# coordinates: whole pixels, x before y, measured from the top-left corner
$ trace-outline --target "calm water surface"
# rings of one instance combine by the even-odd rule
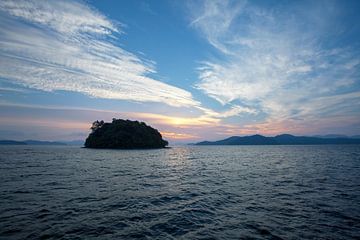
[[[360,239],[360,146],[333,145],[329,146],[190,146],[156,150],[94,150],[75,147],[5,146],[0,147],[0,239]]]

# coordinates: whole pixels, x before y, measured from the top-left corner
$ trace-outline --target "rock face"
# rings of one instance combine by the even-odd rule
[[[91,128],[92,132],[91,132],[85,142],[85,148],[101,148],[124,149],[142,149],[163,148],[167,146],[168,142],[162,139],[161,134],[155,129],[147,125],[143,122],[134,121],[118,119],[113,119],[112,123],[106,123],[103,121],[95,121]]]

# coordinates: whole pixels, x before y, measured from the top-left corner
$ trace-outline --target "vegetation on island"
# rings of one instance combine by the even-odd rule
[[[90,148],[102,148],[125,149],[142,149],[163,148],[167,146],[168,142],[162,139],[162,137],[159,131],[147,125],[143,122],[127,120],[117,119],[114,118],[111,123],[106,123],[102,120],[93,122],[90,133],[85,142],[85,147]]]

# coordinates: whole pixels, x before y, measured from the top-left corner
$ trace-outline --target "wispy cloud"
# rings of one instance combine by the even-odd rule
[[[123,25],[112,21],[82,1],[60,1],[11,1],[5,0],[0,2],[0,77],[6,82],[44,91],[56,91],[61,90],[79,92],[96,98],[115,99],[139,102],[152,102],[163,103],[172,106],[192,109],[198,115],[190,117],[165,116],[160,114],[140,113],[130,115],[134,118],[144,119],[165,126],[162,130],[175,133],[174,128],[167,131],[169,123],[178,128],[188,129],[192,127],[220,126],[222,119],[243,114],[256,114],[256,110],[238,103],[227,106],[228,110],[216,111],[208,108],[194,98],[190,92],[157,80],[154,76],[156,72],[155,63],[128,51],[117,43],[123,32]],[[184,133],[183,138],[194,134]]]
[[[278,5],[263,7],[252,2],[234,1],[201,1],[198,5],[190,4],[193,15],[190,25],[199,31],[223,56],[217,59],[204,60],[199,68],[199,80],[196,87],[222,104],[240,103],[254,109],[266,116],[260,123],[264,124],[274,122],[296,121],[298,126],[302,126],[303,131],[312,121],[321,120],[325,115],[329,118],[343,115],[360,116],[359,57],[360,51],[356,42],[340,41],[346,37],[347,29],[335,20],[347,13],[341,12],[340,3],[327,1],[319,3],[309,2],[294,3],[286,5]]]
[[[230,135],[258,133],[275,134],[281,132],[303,133],[311,131],[315,133],[327,133],[344,125],[351,126],[341,132],[346,133],[360,125],[360,59],[360,48],[356,40],[360,35],[359,28],[354,27],[352,35],[347,40],[348,30],[338,19],[346,20],[340,2],[332,1],[321,2],[305,1],[269,5],[265,2],[213,0],[188,2],[193,14],[189,25],[198,31],[218,53],[207,59],[203,59],[197,69],[199,78],[191,91],[200,91],[219,102],[214,109],[209,108],[205,98],[200,98],[203,102],[196,100],[190,92],[157,79],[156,63],[130,51],[120,44],[125,25],[113,21],[83,1],[46,1],[42,0],[16,1],[2,0],[0,6],[0,80],[3,84],[0,89],[4,95],[16,91],[26,91],[30,88],[46,91],[70,91],[82,93],[95,98],[116,99],[134,102],[150,102],[146,106],[162,106],[157,109],[141,110],[133,112],[102,111],[95,114],[96,109],[64,109],[67,113],[81,111],[88,118],[72,119],[72,113],[64,120],[63,129],[74,123],[86,133],[87,124],[98,117],[105,116],[110,120],[114,116],[143,120],[157,127],[170,138],[181,139],[215,138]],[[39,126],[48,122],[48,131],[55,121],[44,116],[32,116],[28,123]],[[27,119],[23,114],[23,120],[17,119],[19,125],[26,125]],[[3,120],[11,125],[13,115]],[[48,112],[56,112],[62,110],[50,107]],[[16,85],[25,87],[17,90]]]
[[[5,0],[0,2],[0,77],[7,80],[28,87],[48,91],[62,90],[79,92],[98,98],[118,99],[143,102],[162,102],[174,106],[199,106],[198,102],[194,100],[190,92],[184,90],[156,80],[148,75],[156,72],[154,62],[144,59],[117,46],[114,41],[122,32],[122,24],[113,22],[103,15],[82,2],[72,1],[9,1]]]
[[[1,91],[8,92],[13,92],[24,93],[29,91],[21,88],[20,88],[4,87],[0,86],[0,93]]]

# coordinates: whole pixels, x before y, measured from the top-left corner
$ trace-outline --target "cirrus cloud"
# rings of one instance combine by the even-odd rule
[[[349,11],[344,12],[341,3],[336,1],[316,2],[309,1],[287,4],[274,4],[270,6],[251,2],[226,0],[224,1],[202,1],[189,4],[192,15],[190,26],[198,30],[205,39],[219,52],[221,57],[204,60],[198,68],[199,80],[194,86],[224,105],[236,103],[244,104],[262,114],[264,118],[248,125],[255,126],[259,124],[269,126],[273,123],[289,122],[300,127],[296,128],[296,132],[302,132],[316,120],[322,121],[324,117],[338,119],[339,116],[348,116],[354,119],[359,116],[360,89],[359,76],[360,72],[358,43],[345,38],[354,38],[349,31],[353,31],[358,37],[360,33],[358,28],[347,28],[344,22]],[[331,123],[333,127],[340,127],[341,123],[334,121],[326,121]],[[293,128],[279,128],[291,132]]]
[[[28,87],[48,91],[62,90],[79,92],[98,98],[117,99],[144,102],[162,102],[172,106],[198,106],[199,102],[195,101],[190,92],[157,80],[148,75],[156,73],[154,62],[142,58],[116,45],[113,40],[122,33],[121,24],[116,24],[100,13],[83,3],[75,1],[9,1],[5,0],[0,2],[0,77],[7,80]]]

